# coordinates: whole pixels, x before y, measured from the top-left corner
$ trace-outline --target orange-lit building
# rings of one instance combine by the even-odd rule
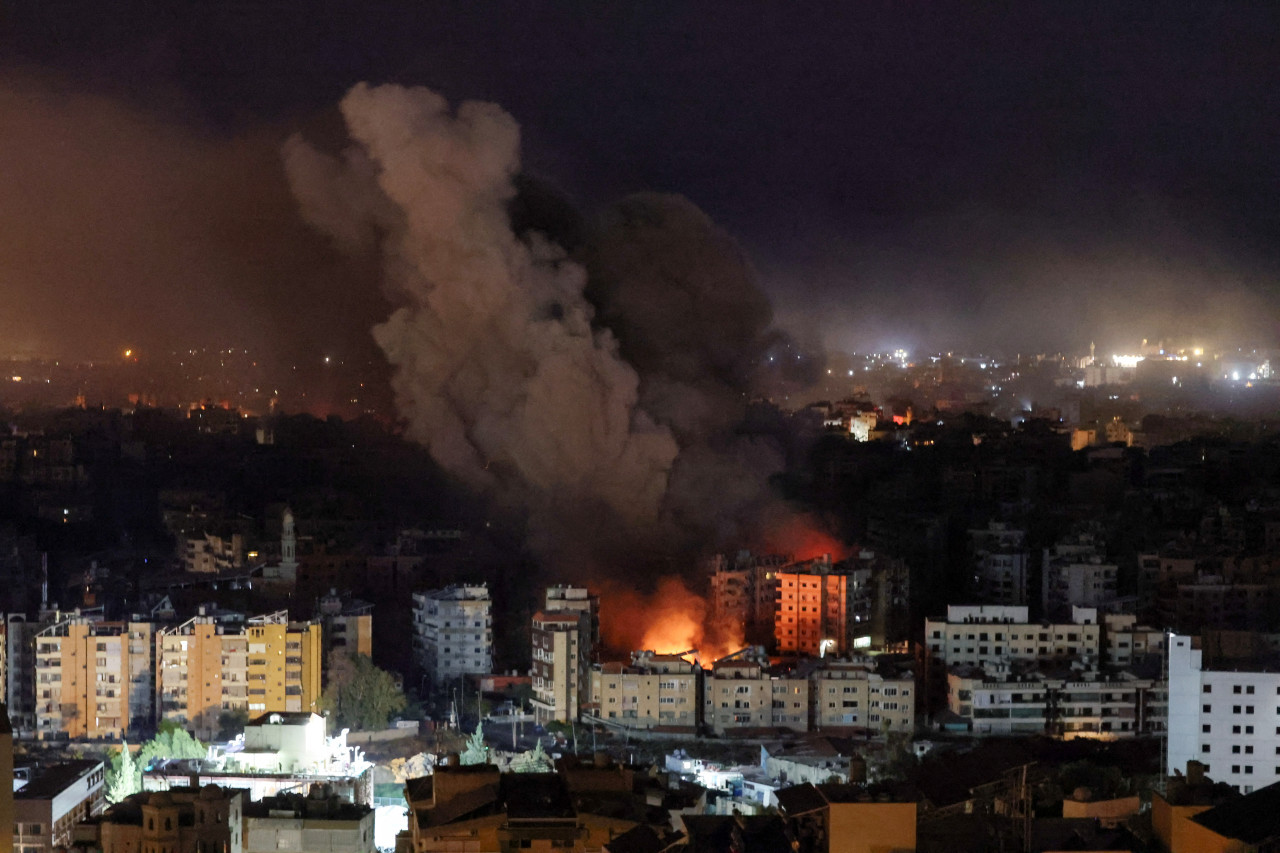
[[[848,626],[850,581],[857,581],[846,574],[834,572],[829,554],[805,564],[794,564],[777,572],[778,594],[775,621],[775,634],[778,651],[782,654],[799,654],[820,656],[828,652],[845,653],[850,645]]]
[[[322,688],[322,628],[319,622],[289,623],[286,611],[251,618],[244,624],[221,624],[212,616],[197,616],[178,626],[156,633],[156,665],[157,719],[172,720],[192,729],[198,738],[210,739],[220,730],[219,715],[227,710],[243,710],[254,716],[267,712],[316,712]]]

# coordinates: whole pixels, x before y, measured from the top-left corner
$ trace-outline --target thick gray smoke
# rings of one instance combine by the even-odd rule
[[[689,202],[673,196],[634,196],[609,211],[581,249],[580,262],[537,232],[514,233],[510,213],[520,166],[518,124],[495,105],[467,102],[453,112],[443,98],[427,89],[359,85],[340,104],[353,145],[337,159],[295,138],[285,148],[287,172],[307,219],[349,250],[380,245],[389,296],[398,307],[373,333],[394,369],[393,388],[410,437],[422,442],[453,475],[528,509],[543,552],[564,548],[560,539],[589,530],[628,535],[726,524],[707,509],[758,504],[767,476],[782,465],[778,452],[727,434],[744,409],[765,351],[773,342],[770,311],[736,245]]]

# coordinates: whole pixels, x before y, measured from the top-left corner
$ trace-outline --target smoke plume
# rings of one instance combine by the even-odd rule
[[[340,104],[352,145],[335,157],[295,137],[285,146],[286,171],[307,219],[350,252],[377,247],[383,257],[385,290],[396,309],[372,333],[394,369],[393,386],[407,432],[457,477],[528,513],[535,549],[559,557],[578,544],[667,541],[669,549],[683,548],[701,536],[734,535],[769,499],[768,478],[783,467],[784,455],[766,436],[740,436],[735,429],[750,399],[770,382],[789,382],[813,368],[804,354],[771,369],[768,354],[789,344],[773,327],[770,307],[737,245],[690,202],[677,196],[646,194],[625,198],[584,229],[581,244],[566,248],[548,237],[577,231],[561,204],[517,194],[530,185],[520,177],[519,128],[498,106],[467,101],[453,111],[444,98],[426,89],[361,84]]]

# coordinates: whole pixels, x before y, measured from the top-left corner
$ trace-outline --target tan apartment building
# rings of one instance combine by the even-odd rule
[[[849,575],[834,572],[829,556],[806,564],[800,564],[777,571],[778,593],[775,626],[775,636],[779,654],[820,656],[827,650],[842,653],[848,650],[848,625]]]
[[[828,660],[811,674],[814,708],[813,722],[818,730],[828,731],[835,729],[865,729],[876,733],[903,732],[911,733],[914,729],[915,689],[914,674],[905,671],[892,675],[881,674],[871,659]]]
[[[592,705],[600,722],[612,726],[631,729],[652,729],[660,726],[692,731],[696,730],[700,720],[702,670],[699,666],[678,656],[642,651],[633,653],[630,664],[606,663],[593,668],[591,679]]]
[[[34,677],[36,734],[41,739],[63,738],[120,739],[139,727],[148,728],[152,722],[152,695],[153,673],[151,655],[152,623],[92,621],[80,615],[44,627],[35,636],[35,656]]]
[[[537,722],[541,724],[552,721],[567,722],[578,718],[580,700],[586,686],[588,662],[585,653],[589,646],[590,614],[579,611],[539,611],[533,616],[531,633],[532,653],[531,677],[534,695],[532,705]]]
[[[748,648],[714,662],[705,677],[705,701],[703,718],[708,729],[718,736],[735,730],[783,728],[802,733],[809,730],[809,683],[806,678],[770,669],[767,659],[760,650]]]
[[[218,734],[220,713],[241,708],[254,716],[270,711],[293,712],[315,712],[322,688],[322,628],[319,622],[289,623],[286,610],[251,618],[244,625],[224,625],[209,616],[196,616],[179,626],[156,633],[156,665],[157,715],[159,720],[173,720],[193,730],[198,738],[207,739]]]

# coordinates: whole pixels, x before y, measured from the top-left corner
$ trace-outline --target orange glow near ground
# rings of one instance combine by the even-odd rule
[[[679,578],[669,577],[661,580],[656,591],[648,596],[629,590],[612,587],[602,591],[602,614],[601,625],[607,641],[616,651],[649,650],[662,654],[672,654],[697,649],[696,659],[705,665],[742,647],[742,638],[708,627],[709,606],[703,598],[690,591]]]

